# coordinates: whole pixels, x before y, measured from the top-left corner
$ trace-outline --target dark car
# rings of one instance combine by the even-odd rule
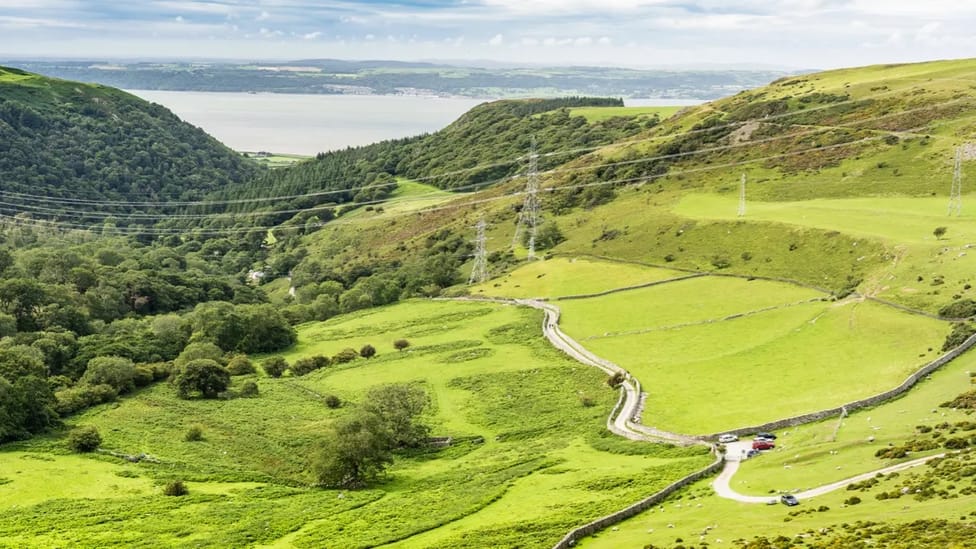
[[[752,458],[756,456],[761,455],[760,451],[756,449],[749,449],[746,455],[747,458]]]
[[[760,432],[755,435],[755,438],[760,438],[770,440],[776,440],[777,436],[774,434],[766,432]]]
[[[775,448],[775,444],[771,442],[763,440],[757,440],[752,443],[752,449],[757,450],[767,450]]]
[[[790,494],[783,494],[780,499],[782,503],[788,506],[795,506],[799,504],[799,502],[796,497]]]

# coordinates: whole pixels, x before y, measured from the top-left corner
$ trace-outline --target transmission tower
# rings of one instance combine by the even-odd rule
[[[739,202],[738,209],[737,213],[738,217],[744,217],[746,214],[746,175],[743,173],[740,180],[739,197]]]
[[[518,218],[518,222],[513,240],[513,248],[517,243],[524,226],[529,233],[527,259],[535,259],[535,244],[541,209],[538,194],[539,187],[538,168],[538,157],[535,138],[533,136],[530,151],[524,202]]]
[[[486,232],[487,224],[483,218],[476,224],[477,234],[475,242],[476,248],[472,270],[467,284],[482,283],[488,279],[487,262],[487,241]]]
[[[954,215],[961,216],[962,200],[962,147],[956,149],[953,179],[951,188],[947,214],[950,216]]]

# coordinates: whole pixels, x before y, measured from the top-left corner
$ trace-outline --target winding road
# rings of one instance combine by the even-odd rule
[[[802,500],[819,496],[874,477],[878,474],[887,474],[921,466],[934,459],[944,457],[946,453],[940,454],[917,459],[864,473],[845,479],[793,494],[797,499]],[[745,503],[760,504],[766,504],[771,501],[776,502],[777,495],[757,496],[742,495],[729,486],[732,478],[738,470],[742,460],[731,458],[734,452],[730,452],[730,456],[726,459],[724,467],[719,476],[713,481],[712,486],[716,493],[720,497]]]

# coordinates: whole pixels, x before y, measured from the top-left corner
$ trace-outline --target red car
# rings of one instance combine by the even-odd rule
[[[756,450],[767,450],[775,448],[775,444],[768,441],[758,440],[753,442],[752,448]]]

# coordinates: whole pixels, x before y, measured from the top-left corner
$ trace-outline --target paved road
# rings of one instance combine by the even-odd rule
[[[843,488],[850,484],[863,481],[875,477],[878,473],[885,474],[900,471],[922,465],[933,459],[943,457],[947,454],[943,453],[937,455],[925,457],[854,476],[849,478],[797,493],[793,494],[797,499],[802,500],[811,498]],[[724,498],[746,503],[766,503],[778,497],[773,495],[763,496],[749,496],[740,494],[730,487],[731,480],[737,471],[742,460],[732,458],[736,456],[741,456],[741,452],[729,451],[727,455],[725,465],[720,475],[713,481],[712,485],[717,495]]]

